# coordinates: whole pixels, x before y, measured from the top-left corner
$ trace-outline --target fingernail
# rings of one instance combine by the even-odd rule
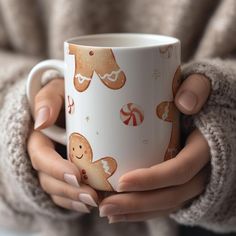
[[[38,129],[41,126],[48,120],[50,115],[50,111],[49,107],[45,106],[43,107],[41,107],[36,113],[34,128],[34,129]]]
[[[79,196],[80,201],[81,201],[86,204],[91,206],[96,207],[98,206],[95,201],[92,197],[91,195],[85,193],[81,193]]]
[[[109,224],[120,222],[122,222],[127,221],[127,217],[126,219],[125,215],[118,215],[116,216],[108,216]]]
[[[72,201],[71,206],[72,204],[72,207],[74,210],[79,212],[90,213],[90,211],[84,203],[75,201]]]
[[[65,173],[64,176],[64,178],[65,182],[66,182],[71,185],[75,187],[80,187],[80,186],[75,175],[71,174],[69,174]]]
[[[135,190],[135,186],[133,185],[131,185],[127,183],[122,182],[120,183],[119,183],[117,188],[117,192],[122,192]]]
[[[182,107],[188,111],[192,111],[196,105],[197,103],[197,96],[193,93],[189,91],[183,91],[180,95],[178,99],[178,102]]]
[[[100,212],[100,217],[104,217],[109,215],[113,215],[119,212],[119,210],[117,206],[113,204],[108,204],[101,206],[99,210]]]

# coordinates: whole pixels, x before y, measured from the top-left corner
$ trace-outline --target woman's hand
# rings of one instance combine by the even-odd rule
[[[35,115],[36,119],[35,124],[35,130],[32,131],[28,141],[28,152],[34,169],[38,171],[39,180],[43,190],[50,195],[55,204],[64,208],[86,213],[90,212],[90,206],[97,207],[98,195],[93,189],[86,185],[80,184],[80,174],[78,169],[74,164],[69,161],[64,159],[55,151],[55,147],[53,142],[38,130],[48,127],[55,123],[60,113],[62,106],[64,106],[64,84],[63,80],[58,78],[53,80],[43,87],[37,95],[35,99]]]
[[[100,203],[100,217],[108,216],[110,223],[125,221],[142,221],[160,216],[164,216],[176,211],[204,191],[208,177],[209,171],[210,151],[207,142],[196,128],[188,138],[185,146],[176,157],[160,164],[148,168],[138,169],[130,172],[124,175],[120,178],[118,187],[120,194],[113,195],[106,198]],[[194,74],[188,77],[181,86],[175,98],[175,102],[180,111],[188,115],[198,113],[205,103],[210,93],[210,83],[208,79],[201,75]]]

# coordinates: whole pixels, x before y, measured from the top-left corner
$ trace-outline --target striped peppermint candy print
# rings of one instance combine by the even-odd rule
[[[123,123],[128,126],[137,126],[141,125],[144,119],[144,113],[142,109],[141,109],[139,105],[132,103],[128,103],[121,108],[120,113],[120,117]]]

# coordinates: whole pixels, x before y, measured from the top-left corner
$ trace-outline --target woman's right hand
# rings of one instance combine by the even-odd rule
[[[43,190],[50,195],[55,204],[61,207],[81,212],[89,213],[91,208],[90,206],[97,207],[98,201],[98,196],[95,190],[87,185],[80,183],[80,173],[77,167],[69,161],[64,159],[56,152],[54,143],[47,137],[39,131],[54,124],[58,119],[61,109],[64,105],[64,84],[63,80],[59,78],[55,78],[41,89],[35,98],[35,124],[34,129],[30,135],[28,142],[28,151],[33,167],[38,173],[40,184]]]

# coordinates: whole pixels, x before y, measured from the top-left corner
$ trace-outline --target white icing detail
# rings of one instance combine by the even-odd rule
[[[169,103],[167,103],[168,105],[165,106],[165,110],[162,116],[162,120],[166,120],[168,116],[169,111]]]
[[[107,161],[103,160],[101,160],[103,167],[104,171],[108,174],[111,174],[109,170],[110,168]]]
[[[99,74],[99,77],[103,80],[107,79],[112,82],[114,82],[118,80],[120,72],[121,72],[121,69],[116,70],[118,71],[112,71],[111,73],[107,73],[102,76],[103,75]],[[115,76],[114,78],[112,77]]]
[[[81,84],[85,82],[83,81],[91,81],[91,78],[89,78],[78,73],[78,74],[75,75],[75,78],[77,78],[79,83]]]

